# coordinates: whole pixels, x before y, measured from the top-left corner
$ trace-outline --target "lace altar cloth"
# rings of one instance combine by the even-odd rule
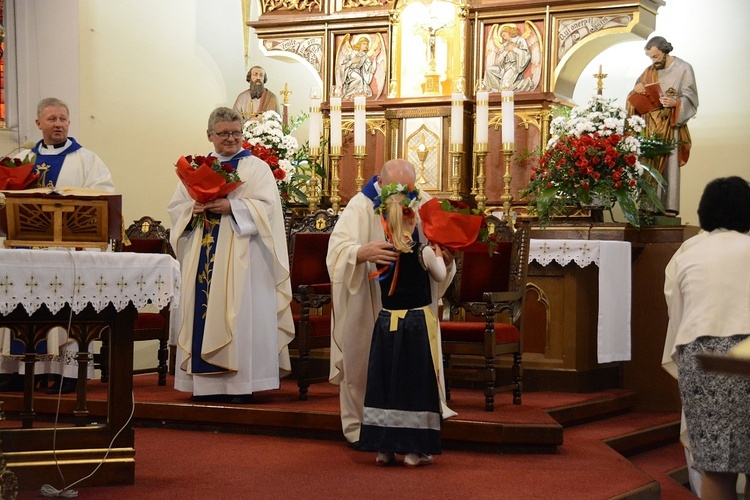
[[[132,302],[139,309],[149,303],[161,308],[171,304],[172,310],[178,306],[180,294],[180,272],[179,263],[169,255],[125,252],[100,252],[53,250],[0,249],[0,315],[7,315],[20,304],[30,316],[44,304],[52,313],[56,313],[68,303],[76,314],[91,304],[98,313],[111,303],[118,312]]]
[[[599,267],[599,299],[598,308],[597,351],[599,363],[631,360],[631,246],[630,242],[586,240],[541,239],[531,239],[529,262],[537,261],[543,267],[555,262],[564,267],[572,262],[581,268],[593,264]]]

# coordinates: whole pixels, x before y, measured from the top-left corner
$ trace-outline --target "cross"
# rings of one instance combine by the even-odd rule
[[[102,293],[104,289],[107,285],[107,282],[102,274],[100,274],[99,280],[94,284],[99,288],[99,292]]]
[[[10,289],[14,286],[13,282],[7,274],[6,274],[4,278],[4,281],[0,282],[0,288],[2,288],[5,294],[8,294]]]
[[[63,286],[63,284],[59,279],[57,275],[55,275],[54,280],[49,283],[50,288],[52,289],[55,294],[57,293],[58,289],[59,288]]]
[[[597,79],[597,95],[602,95],[604,86],[603,83],[604,83],[604,79],[609,75],[607,74],[603,74],[602,71],[602,67],[603,66],[599,65],[599,71],[598,73],[593,75],[593,77]]]
[[[278,92],[283,96],[282,105],[287,105],[289,104],[289,100],[288,96],[293,93],[292,91],[288,89],[288,83],[285,83],[284,90]]]

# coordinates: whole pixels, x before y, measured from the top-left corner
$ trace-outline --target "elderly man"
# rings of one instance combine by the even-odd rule
[[[358,447],[364,405],[370,344],[374,325],[381,307],[380,291],[376,281],[368,279],[369,274],[376,269],[376,264],[388,264],[396,260],[398,254],[386,240],[380,218],[374,211],[373,201],[380,192],[380,186],[395,183],[414,185],[416,177],[414,168],[407,160],[395,159],[384,163],[380,175],[374,176],[349,202],[332,232],[328,249],[327,264],[333,285],[333,316],[330,377],[332,383],[339,385],[342,428],[348,442],[354,449]],[[433,312],[437,315],[437,301],[449,284],[455,271],[452,264],[445,280],[439,285],[433,282],[431,291]],[[441,381],[442,417],[447,418],[455,415],[445,404],[443,379]],[[427,193],[422,192],[422,204],[431,198]],[[420,240],[426,241],[420,225],[419,230]],[[445,258],[449,262],[453,259],[446,251]],[[438,360],[443,356],[438,352]]]
[[[249,89],[239,94],[232,108],[241,115],[243,122],[251,119],[261,114],[266,111],[272,110],[280,113],[279,103],[276,95],[265,87],[268,79],[266,72],[261,66],[253,66],[247,73],[246,80],[249,85]]]
[[[251,402],[254,392],[280,388],[280,371],[288,373],[291,368],[287,345],[293,339],[294,327],[290,306],[291,290],[283,214],[275,180],[268,165],[242,148],[242,121],[238,112],[221,106],[212,112],[208,121],[207,137],[214,147],[212,155],[226,168],[234,168],[244,183],[227,195],[204,204],[194,201],[183,184],[179,184],[168,207],[172,226],[171,242],[181,263],[183,276],[181,310],[177,318],[178,324],[175,389],[192,393],[194,400],[242,404]],[[197,214],[203,214],[203,223],[190,224]]]
[[[677,145],[671,153],[656,159],[656,166],[666,181],[667,187],[661,194],[661,199],[666,215],[676,216],[679,212],[680,178],[680,168],[687,163],[691,145],[691,140],[687,125],[688,121],[696,114],[699,102],[694,72],[690,64],[670,54],[674,47],[663,37],[657,36],[650,39],[645,46],[645,53],[654,62],[639,77],[634,88],[629,95],[646,93],[646,85],[658,82],[663,93],[660,99],[661,107],[643,114],[647,127],[647,132],[666,140],[674,141]],[[628,112],[635,113],[634,108],[629,103]]]
[[[17,156],[24,159],[30,152],[35,154],[35,163],[39,178],[37,185],[29,187],[72,187],[114,192],[114,185],[110,172],[102,160],[93,152],[83,147],[73,138],[68,136],[70,121],[70,112],[68,106],[62,101],[56,98],[45,98],[40,101],[37,107],[36,125],[42,133],[42,139],[29,151],[23,151]],[[57,375],[56,381],[47,393],[69,393],[74,391],[78,374],[78,364],[75,358],[78,351],[78,346],[72,343],[60,348],[59,354],[46,361],[41,361],[36,364],[35,373],[40,374],[48,373]],[[23,364],[16,359],[3,356],[0,362],[0,373],[23,373]],[[0,390],[23,390],[23,381],[21,377],[15,376],[0,386]],[[51,343],[64,344],[67,335],[59,329],[55,329],[48,335],[60,337]],[[93,377],[93,365],[89,364],[89,378]]]

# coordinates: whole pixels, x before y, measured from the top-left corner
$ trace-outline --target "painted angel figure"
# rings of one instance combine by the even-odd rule
[[[531,91],[538,85],[541,74],[541,55],[539,47],[539,36],[532,22],[526,21],[525,29],[522,35],[516,24],[512,23],[492,26],[488,38],[486,58],[485,82],[491,90],[498,92],[504,89],[518,91]]]
[[[351,99],[357,95],[361,95],[378,98],[382,92],[385,72],[380,39],[380,35],[374,35],[372,40],[370,35],[360,35],[350,44],[350,35],[346,34],[343,39],[338,54],[337,79],[342,89],[342,99]]]

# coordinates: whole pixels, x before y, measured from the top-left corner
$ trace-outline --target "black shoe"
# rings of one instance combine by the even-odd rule
[[[245,394],[243,395],[238,395],[232,396],[230,401],[228,401],[232,404],[249,404],[253,402],[253,394]]]
[[[0,392],[20,392],[24,391],[24,376],[17,373],[14,373],[9,375],[6,379],[0,382]]]
[[[221,403],[230,403],[233,397],[234,396],[219,394],[214,395],[194,395],[191,397],[191,401],[196,402]]]
[[[362,447],[360,445],[360,441],[352,442],[347,441],[347,445],[352,449],[356,451],[364,451]]]
[[[48,394],[66,394],[73,393],[76,389],[77,383],[77,379],[74,378],[62,377],[62,389],[60,386],[61,384],[59,375],[57,376],[53,385],[45,392]]]

